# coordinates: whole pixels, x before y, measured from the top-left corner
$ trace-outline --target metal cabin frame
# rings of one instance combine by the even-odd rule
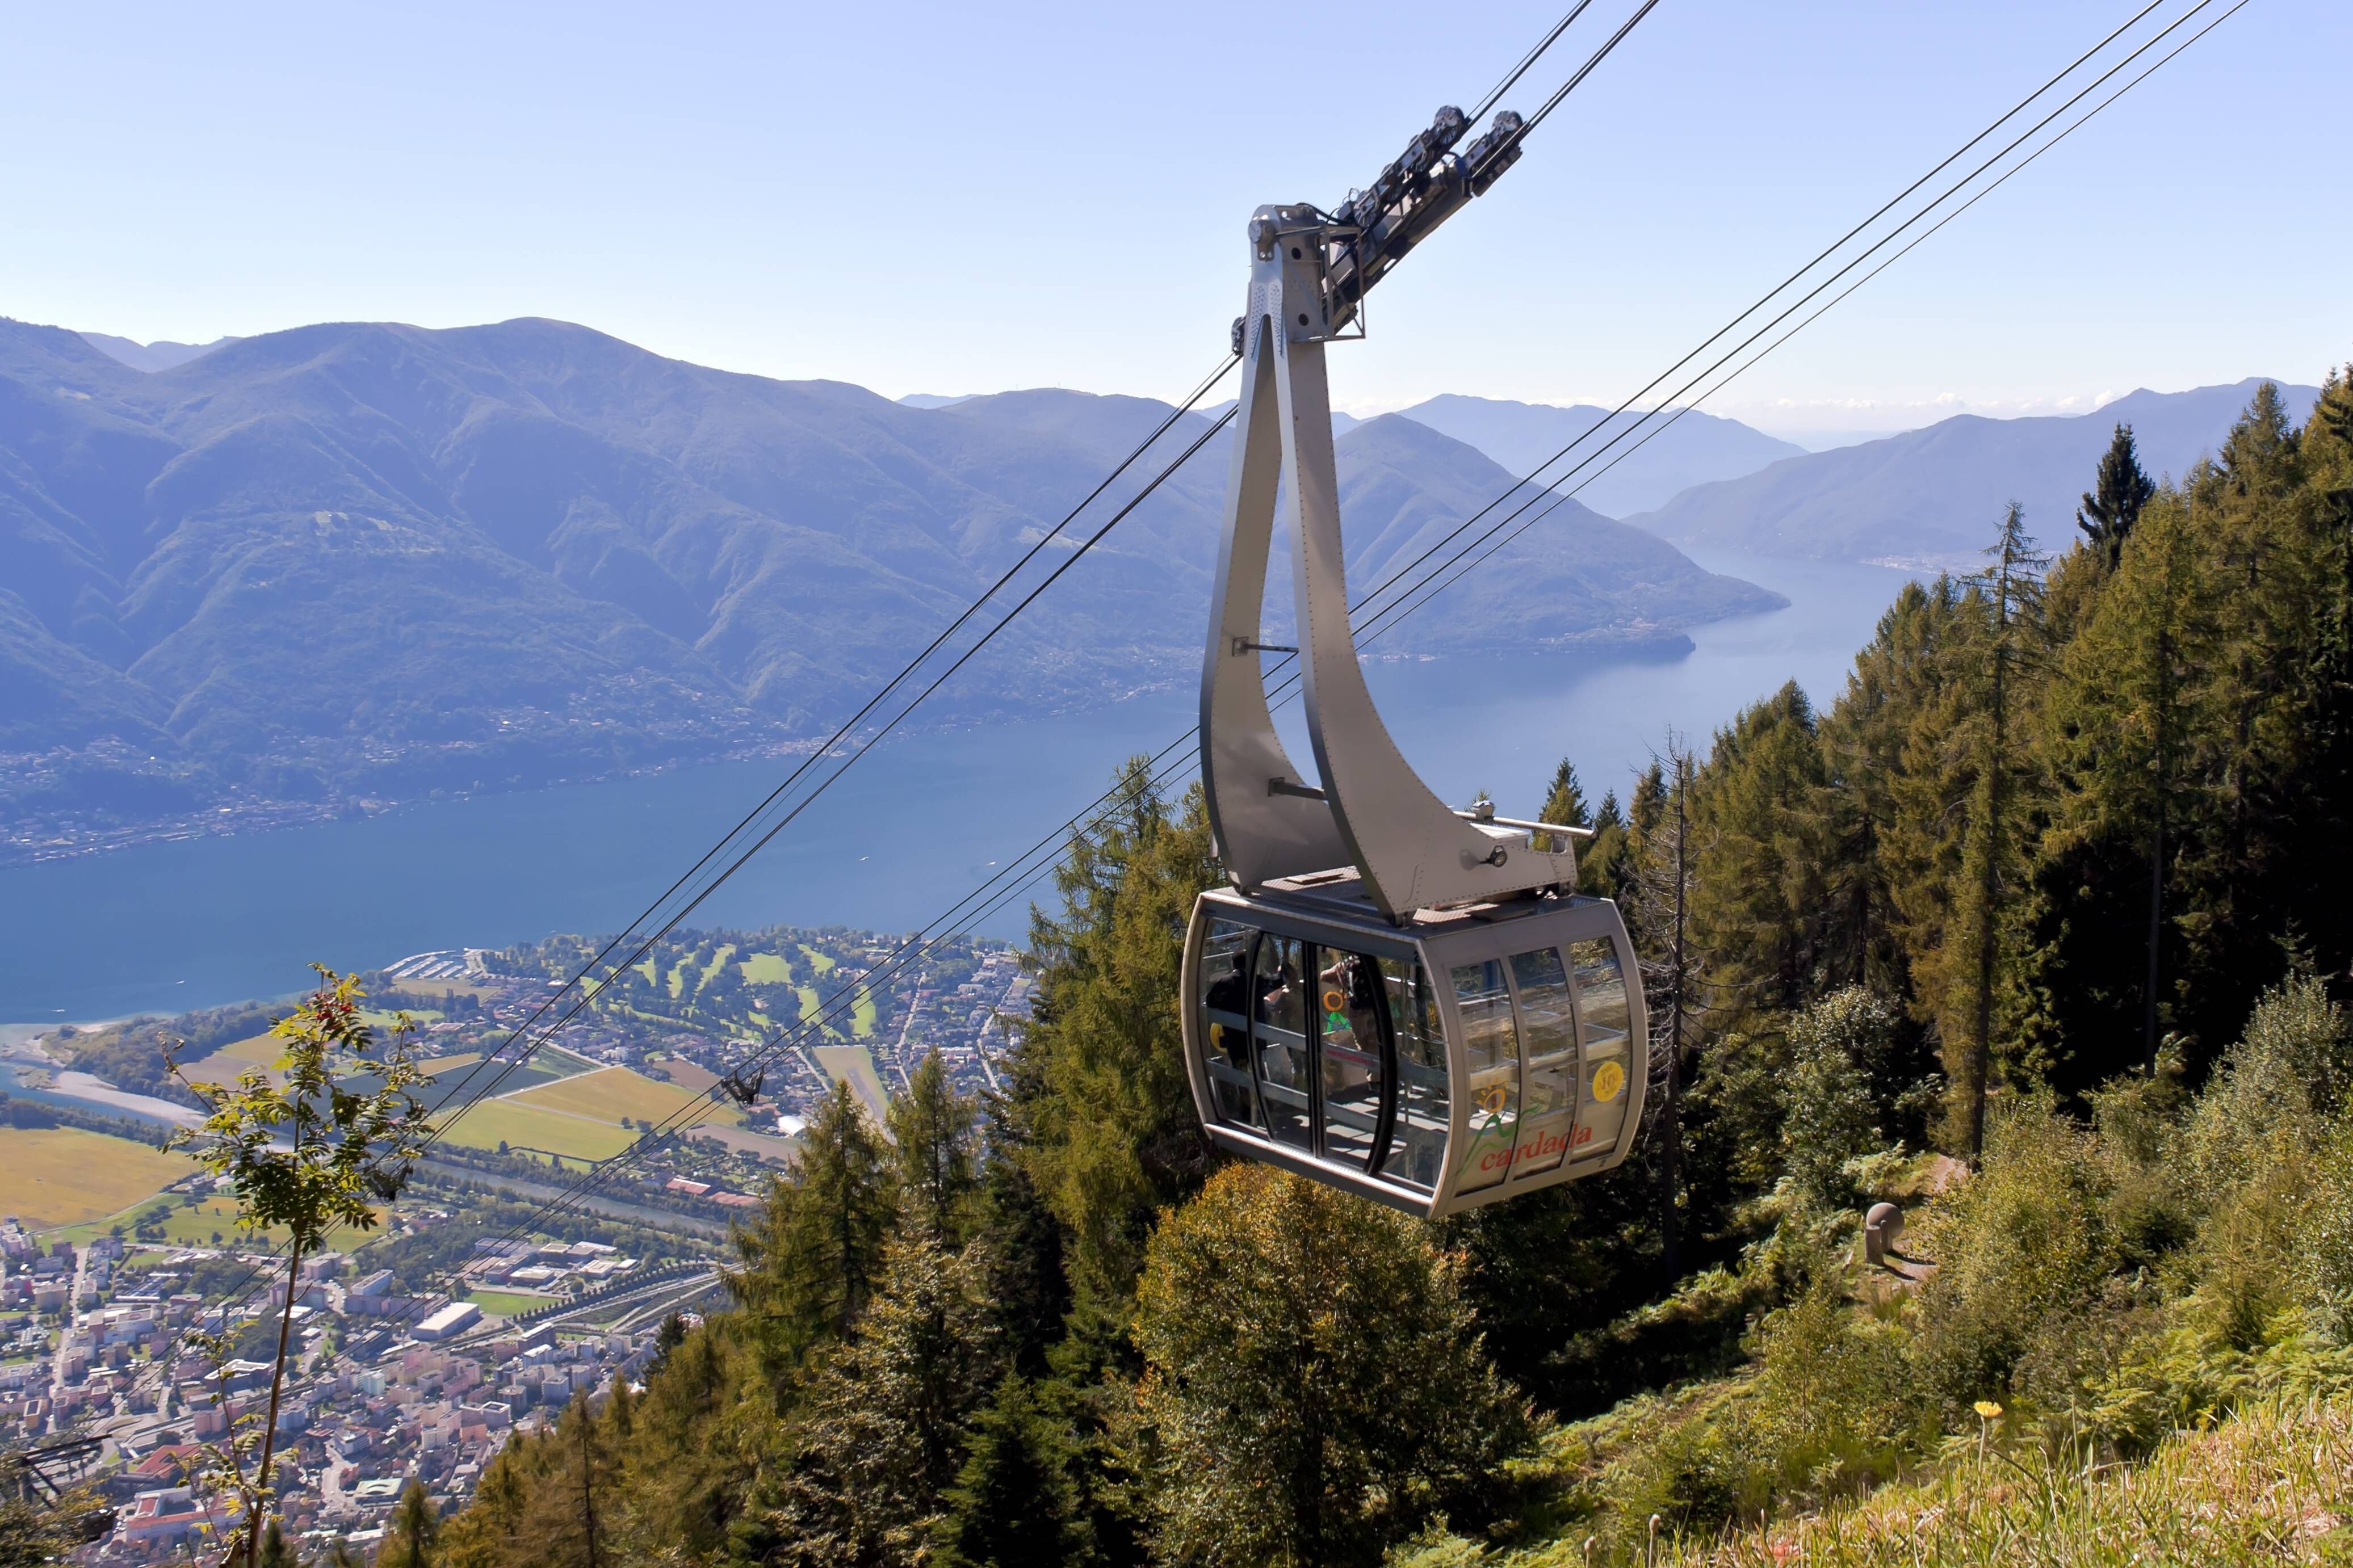
[[[1534,848],[1529,830],[1546,826],[1447,807],[1404,761],[1374,705],[1361,669],[1350,624],[1324,347],[1345,323],[1332,308],[1327,270],[1348,253],[1351,235],[1309,206],[1263,206],[1249,226],[1253,261],[1247,314],[1237,326],[1245,363],[1200,694],[1201,767],[1211,825],[1228,872],[1244,889],[1336,867],[1355,867],[1374,906],[1392,920],[1431,907],[1576,884],[1576,863],[1561,827],[1559,852]],[[1286,474],[1305,716],[1321,788],[1303,784],[1272,725],[1259,654],[1268,647],[1259,629],[1280,481]]]

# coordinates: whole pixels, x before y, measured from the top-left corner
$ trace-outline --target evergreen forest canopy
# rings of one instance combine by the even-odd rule
[[[2353,381],[2334,376],[2303,423],[2266,386],[2215,455],[2176,483],[2148,483],[2122,428],[2076,519],[1989,518],[1986,572],[1905,588],[1827,710],[1787,687],[1591,806],[1564,763],[1544,816],[1593,825],[1580,875],[1624,906],[1644,960],[1654,1045],[1674,1066],[1639,1152],[1620,1171],[1429,1226],[1211,1150],[1198,1129],[1179,1055],[1179,941],[1193,898],[1219,876],[1198,794],[1168,800],[1131,763],[1103,830],[1074,841],[1031,935],[1038,1016],[986,1105],[957,1100],[932,1062],[877,1129],[839,1092],[809,1128],[801,1163],[738,1239],[734,1310],[670,1332],[645,1384],[507,1447],[461,1512],[396,1531],[391,1560],[484,1568],[592,1563],[1262,1564],[1778,1561],[1776,1531],[1830,1530],[1882,1482],[1938,1477],[1972,1508],[2118,1484],[2100,1464],[2186,1489],[2202,1473],[2178,1430],[2227,1420],[2243,1452],[2338,1453],[2353,1372],[2353,1034],[2338,1005],[2353,935],[2338,896],[2353,804]],[[1877,1198],[1911,1208],[1899,1270],[1854,1256],[1860,1205]],[[2187,1529],[2223,1561],[2238,1514],[2159,1501],[2118,1529]],[[1852,1562],[1981,1561],[1867,1545]],[[2036,551],[2028,523],[2074,535],[2054,561]]]

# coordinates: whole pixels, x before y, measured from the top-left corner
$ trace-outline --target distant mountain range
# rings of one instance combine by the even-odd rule
[[[219,343],[159,371],[134,369],[121,341],[0,320],[0,833],[22,847],[55,822],[172,816],[259,800],[330,802],[531,784],[768,747],[820,735],[1060,516],[1169,410],[1150,400],[1039,390],[910,407],[842,383],[772,381],[669,361],[580,326],[528,320],[454,331],[334,323]],[[1146,682],[1188,679],[1198,651],[1229,448],[1221,434],[940,695],[935,720],[1023,715],[1092,703]],[[1433,614],[1411,618],[1382,647],[1404,651],[1675,641],[1685,626],[1776,605],[1777,595],[1701,570],[1668,544],[1570,503]],[[1513,478],[1469,445],[1392,417],[1350,431],[1339,447],[1355,580],[1369,584],[1504,489]],[[1106,500],[1113,503],[1207,426],[1193,414]]]
[[[1741,477],[1806,450],[1734,420],[1689,410],[1635,430],[1641,416],[1632,412],[1614,416],[1600,406],[1535,405],[1447,394],[1400,411],[1406,416],[1475,447],[1516,476],[1531,474],[1575,442],[1577,449],[1543,477],[1599,512],[1619,518],[1659,507],[1693,485]]]
[[[227,335],[204,344],[189,344],[163,340],[142,344],[132,340],[99,332],[86,332],[79,335],[111,356],[135,370],[151,373],[173,369],[220,348],[244,340]]]
[[[1686,547],[1934,568],[1975,566],[2008,500],[2021,501],[2030,531],[2049,549],[2063,551],[2076,535],[2073,514],[2118,422],[2132,425],[2144,467],[2154,476],[2180,476],[2218,445],[2263,381],[2254,379],[2168,395],[2141,389],[2084,416],[1996,419],[1960,415],[1925,428],[1834,450],[1785,458],[1756,472],[1696,486],[1628,521]],[[2299,421],[2318,395],[2316,387],[2282,384],[2281,392]]]

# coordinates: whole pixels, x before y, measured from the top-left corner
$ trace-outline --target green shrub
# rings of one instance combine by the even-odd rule
[[[1955,1426],[1973,1401],[2010,1394],[2012,1372],[2050,1331],[2073,1334],[2069,1320],[2105,1299],[2104,1285],[2117,1261],[2106,1206],[2111,1189],[2094,1137],[2057,1115],[2046,1100],[2030,1100],[2000,1107],[1989,1122],[1983,1169],[1930,1202],[1917,1224],[1915,1248],[1938,1265],[1920,1293],[1913,1361],[1922,1385],[1940,1398]]]

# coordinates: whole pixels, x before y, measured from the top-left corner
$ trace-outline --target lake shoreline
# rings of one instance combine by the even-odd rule
[[[0,1019],[50,1029],[69,1018],[178,1014],[301,989],[311,960],[363,971],[417,952],[510,945],[559,931],[619,931],[727,826],[772,793],[785,770],[767,758],[681,766],[561,787],[476,794],[262,833],[199,835],[0,868]],[[1469,801],[1482,789],[1533,811],[1561,757],[1576,761],[1590,798],[1627,793],[1670,727],[1696,742],[1791,679],[1827,702],[1905,575],[1873,568],[1701,560],[1789,598],[1790,605],[1609,649],[1367,658],[1366,679],[1403,753],[1443,798]],[[893,734],[684,921],[695,929],[834,924],[878,931],[911,931],[987,881],[1032,844],[1059,844],[1073,812],[1099,795],[1125,760],[1180,743],[1196,719],[1190,672],[1078,713],[1019,723],[957,722]],[[1027,884],[979,925],[980,935],[1022,941],[1030,901],[1051,896],[1045,880]],[[1275,715],[1293,757],[1311,760],[1294,700]]]

